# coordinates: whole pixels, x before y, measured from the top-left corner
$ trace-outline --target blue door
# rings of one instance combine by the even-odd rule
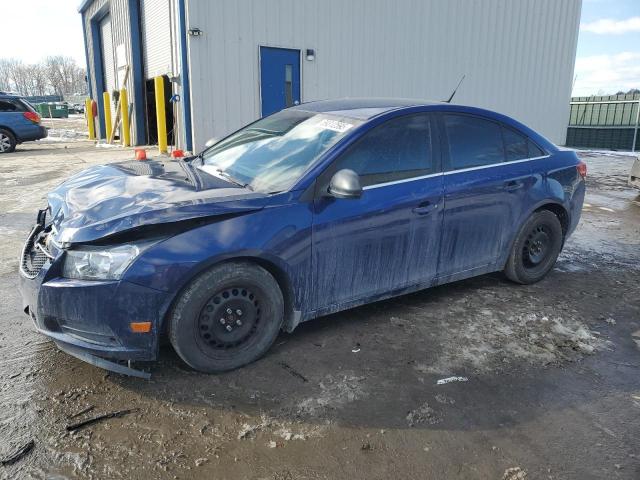
[[[300,103],[300,50],[266,47],[260,47],[260,62],[261,76],[260,80],[261,100],[261,110],[262,116],[266,116],[288,107]]]
[[[475,269],[483,271],[493,268],[504,250],[510,248],[508,242],[514,229],[521,224],[524,206],[533,203],[529,198],[531,188],[535,183],[530,163],[526,161],[528,154],[526,137],[505,129],[496,122],[476,116],[456,114],[444,114],[443,121],[449,148],[445,149],[446,169],[444,187],[444,202],[445,206],[439,270],[437,275],[446,281],[449,276],[464,272],[471,274]]]
[[[432,142],[430,118],[428,114],[417,114],[389,120],[366,133],[344,153],[318,179],[318,194],[314,202],[313,241],[314,302],[316,310],[322,312],[332,311],[336,305],[344,305],[364,299],[372,300],[377,296],[415,285],[429,286],[436,275],[441,231],[442,213],[443,176],[440,171],[437,141]],[[341,199],[328,197],[322,193],[334,172],[346,168],[357,172],[364,191],[359,199]]]

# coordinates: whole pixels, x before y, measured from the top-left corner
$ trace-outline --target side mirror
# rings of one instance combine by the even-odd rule
[[[328,194],[336,198],[349,199],[353,199],[360,198],[362,194],[362,189],[358,174],[352,170],[348,169],[343,169],[336,172],[331,179],[328,189]]]
[[[216,144],[220,140],[217,138],[213,137],[208,140],[207,140],[205,144],[205,148],[208,148]]]

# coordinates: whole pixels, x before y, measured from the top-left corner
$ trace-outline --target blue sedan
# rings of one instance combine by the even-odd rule
[[[193,368],[207,373],[235,369],[265,355],[281,329],[291,332],[300,322],[341,310],[498,270],[521,285],[539,281],[551,270],[565,242],[578,223],[585,193],[586,167],[572,151],[563,151],[524,125],[504,115],[472,107],[389,99],[355,99],[314,102],[290,108],[252,123],[185,161],[168,159],[97,166],[76,174],[48,195],[48,206],[40,212],[22,251],[20,285],[25,310],[40,331],[68,353],[102,367],[134,375],[145,375],[124,363],[157,359],[160,338],[166,335],[181,358]]]

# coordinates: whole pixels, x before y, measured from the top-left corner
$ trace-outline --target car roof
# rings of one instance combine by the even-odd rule
[[[307,112],[322,113],[352,118],[366,122],[372,119],[393,111],[400,111],[414,107],[431,107],[424,110],[478,115],[507,125],[524,134],[549,151],[554,151],[558,148],[551,142],[535,131],[511,117],[491,110],[464,105],[445,102],[439,102],[400,98],[342,98],[344,99],[324,100],[305,103],[289,108]]]
[[[415,106],[421,106],[436,105],[441,102],[431,102],[413,99],[395,98],[345,98],[338,99],[315,101],[301,104],[290,108],[319,113],[323,113],[354,118],[362,120],[367,120],[390,111]]]
[[[20,98],[23,96],[13,92],[8,92],[0,91],[0,97]]]

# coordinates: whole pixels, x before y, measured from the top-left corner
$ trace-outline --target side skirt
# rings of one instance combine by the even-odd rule
[[[424,282],[403,287],[380,294],[364,297],[339,304],[332,305],[303,314],[300,323],[316,318],[367,304],[385,300],[396,297],[412,293],[432,287],[449,283],[501,270],[501,267],[495,264],[488,265],[460,272],[443,277],[436,277],[430,282]],[[290,333],[293,329],[287,331]]]

